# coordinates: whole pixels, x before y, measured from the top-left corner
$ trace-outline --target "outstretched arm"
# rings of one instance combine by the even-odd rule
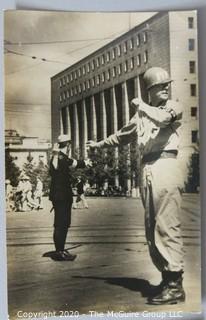
[[[99,148],[114,147],[120,145],[125,145],[130,143],[135,140],[135,139],[137,136],[137,113],[130,121],[130,122],[121,129],[115,133],[111,135],[105,139],[98,142],[93,141],[91,140],[87,142],[87,147],[90,148]]]

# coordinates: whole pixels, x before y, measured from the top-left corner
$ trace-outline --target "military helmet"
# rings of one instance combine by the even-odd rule
[[[163,84],[170,83],[174,80],[171,80],[167,71],[160,67],[151,67],[153,68],[149,68],[145,73],[143,77],[143,79],[146,85],[147,89],[149,89],[154,86],[159,84]]]

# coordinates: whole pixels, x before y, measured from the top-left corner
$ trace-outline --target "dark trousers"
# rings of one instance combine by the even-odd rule
[[[65,244],[68,231],[69,226],[70,228],[71,220],[71,213],[72,201],[53,201],[54,213],[54,228],[53,239],[56,250],[57,251],[63,251],[64,249]]]

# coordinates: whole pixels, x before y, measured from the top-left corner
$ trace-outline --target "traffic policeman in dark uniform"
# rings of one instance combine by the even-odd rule
[[[68,156],[70,149],[71,145],[71,141],[69,136],[63,134],[58,137],[58,144],[53,150],[53,154],[52,158],[50,162],[50,167],[49,172],[51,177],[51,181],[49,198],[52,203],[54,210],[54,226],[53,239],[56,251],[53,257],[54,260],[67,261],[71,261],[75,259],[77,255],[73,255],[66,250],[65,249],[65,244],[68,231],[71,224],[71,210],[73,201],[73,197],[71,183],[71,168],[84,168],[91,165],[90,160],[77,160],[73,159]]]

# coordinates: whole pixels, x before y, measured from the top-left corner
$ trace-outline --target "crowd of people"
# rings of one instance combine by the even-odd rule
[[[40,178],[38,177],[37,176],[35,188],[33,191],[32,185],[30,181],[30,178],[24,173],[20,175],[19,180],[17,187],[13,187],[10,180],[8,179],[5,180],[6,185],[5,189],[6,193],[6,208],[7,212],[15,211],[18,212],[24,212],[34,210],[38,210],[43,209],[42,203],[43,189],[43,184]]]

